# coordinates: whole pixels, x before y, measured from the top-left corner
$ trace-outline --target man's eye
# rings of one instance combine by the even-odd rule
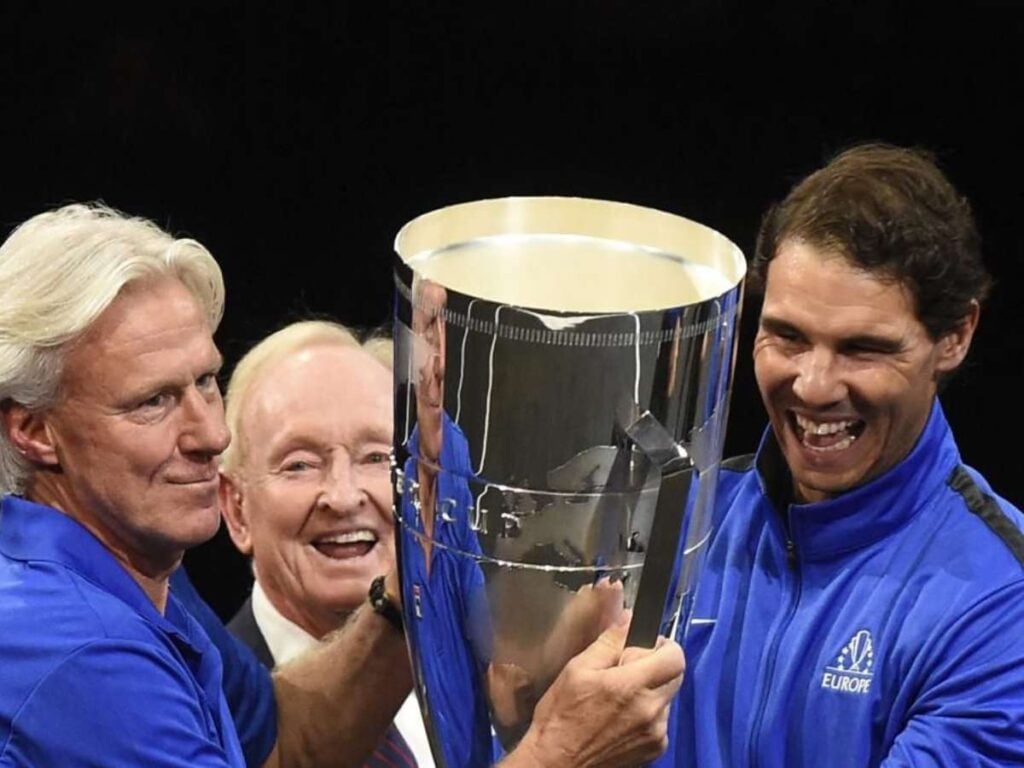
[[[387,464],[390,460],[390,454],[387,452],[379,451],[375,451],[370,453],[365,457],[364,462],[371,464]]]
[[[293,472],[295,473],[307,471],[313,468],[313,466],[310,462],[302,460],[295,460],[289,462],[284,465],[283,470],[287,472]]]
[[[158,409],[163,407],[167,404],[170,397],[169,393],[159,393],[138,403],[137,408],[140,409]]]
[[[197,380],[197,386],[201,389],[207,390],[216,388],[218,385],[216,374],[211,372],[200,376]]]
[[[894,350],[884,345],[867,342],[854,342],[845,346],[843,350],[847,355],[858,355],[865,356],[891,354]]]

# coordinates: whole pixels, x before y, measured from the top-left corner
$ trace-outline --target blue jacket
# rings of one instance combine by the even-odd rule
[[[820,504],[780,504],[791,482],[770,429],[754,461],[722,468],[715,506],[715,528],[685,642],[688,671],[670,718],[671,746],[656,766],[797,768],[886,766],[1023,766],[1024,762],[1024,522],[1020,511],[994,494],[983,478],[963,464],[938,402],[917,444],[904,461],[871,483]]]
[[[98,766],[109,768],[241,768],[246,764],[223,692],[221,658],[202,629],[171,593],[162,616],[141,588],[97,539],[78,523],[59,511],[10,496],[3,498],[0,533],[0,766],[23,768]]]

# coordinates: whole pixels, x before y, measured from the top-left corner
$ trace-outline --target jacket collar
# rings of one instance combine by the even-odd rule
[[[0,501],[0,553],[11,559],[26,562],[49,562],[68,569],[124,602],[147,621],[182,643],[191,651],[198,654],[205,643],[197,632],[202,632],[174,597],[169,593],[166,614],[162,615],[140,586],[100,541],[81,524],[59,510],[10,495]]]
[[[784,516],[790,538],[795,543],[800,559],[822,559],[865,547],[884,538],[914,517],[945,482],[961,460],[949,426],[937,398],[925,427],[912,450],[899,464],[871,482],[828,500],[811,504],[790,504],[792,480],[771,427],[765,431],[757,456],[757,468],[762,490]]]

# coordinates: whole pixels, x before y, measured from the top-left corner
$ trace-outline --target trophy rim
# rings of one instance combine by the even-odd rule
[[[629,250],[711,270],[721,281],[722,289],[702,297],[702,301],[731,291],[741,284],[746,274],[747,262],[740,248],[731,240],[713,228],[683,216],[647,206],[596,198],[560,196],[511,196],[476,200],[447,205],[416,216],[401,227],[395,238],[394,249],[398,259],[414,272],[418,272],[437,254],[450,253],[485,243],[535,239],[590,240],[607,250]],[[693,302],[680,302],[663,306],[644,306],[643,310],[666,309]],[[514,302],[468,291],[473,295],[503,303],[519,304]],[[630,311],[639,307],[622,306],[618,311]],[[534,305],[538,309],[561,309]]]

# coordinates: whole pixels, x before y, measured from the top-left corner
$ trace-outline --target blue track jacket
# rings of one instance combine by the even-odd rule
[[[994,493],[982,477],[963,465],[945,417],[937,401],[924,431],[907,459],[873,482],[824,503],[779,505],[791,482],[771,431],[767,431],[755,460],[722,467],[714,530],[685,643],[688,671],[671,715],[669,751],[654,765],[711,768],[783,768],[1024,766],[1024,522],[1020,511]]]

